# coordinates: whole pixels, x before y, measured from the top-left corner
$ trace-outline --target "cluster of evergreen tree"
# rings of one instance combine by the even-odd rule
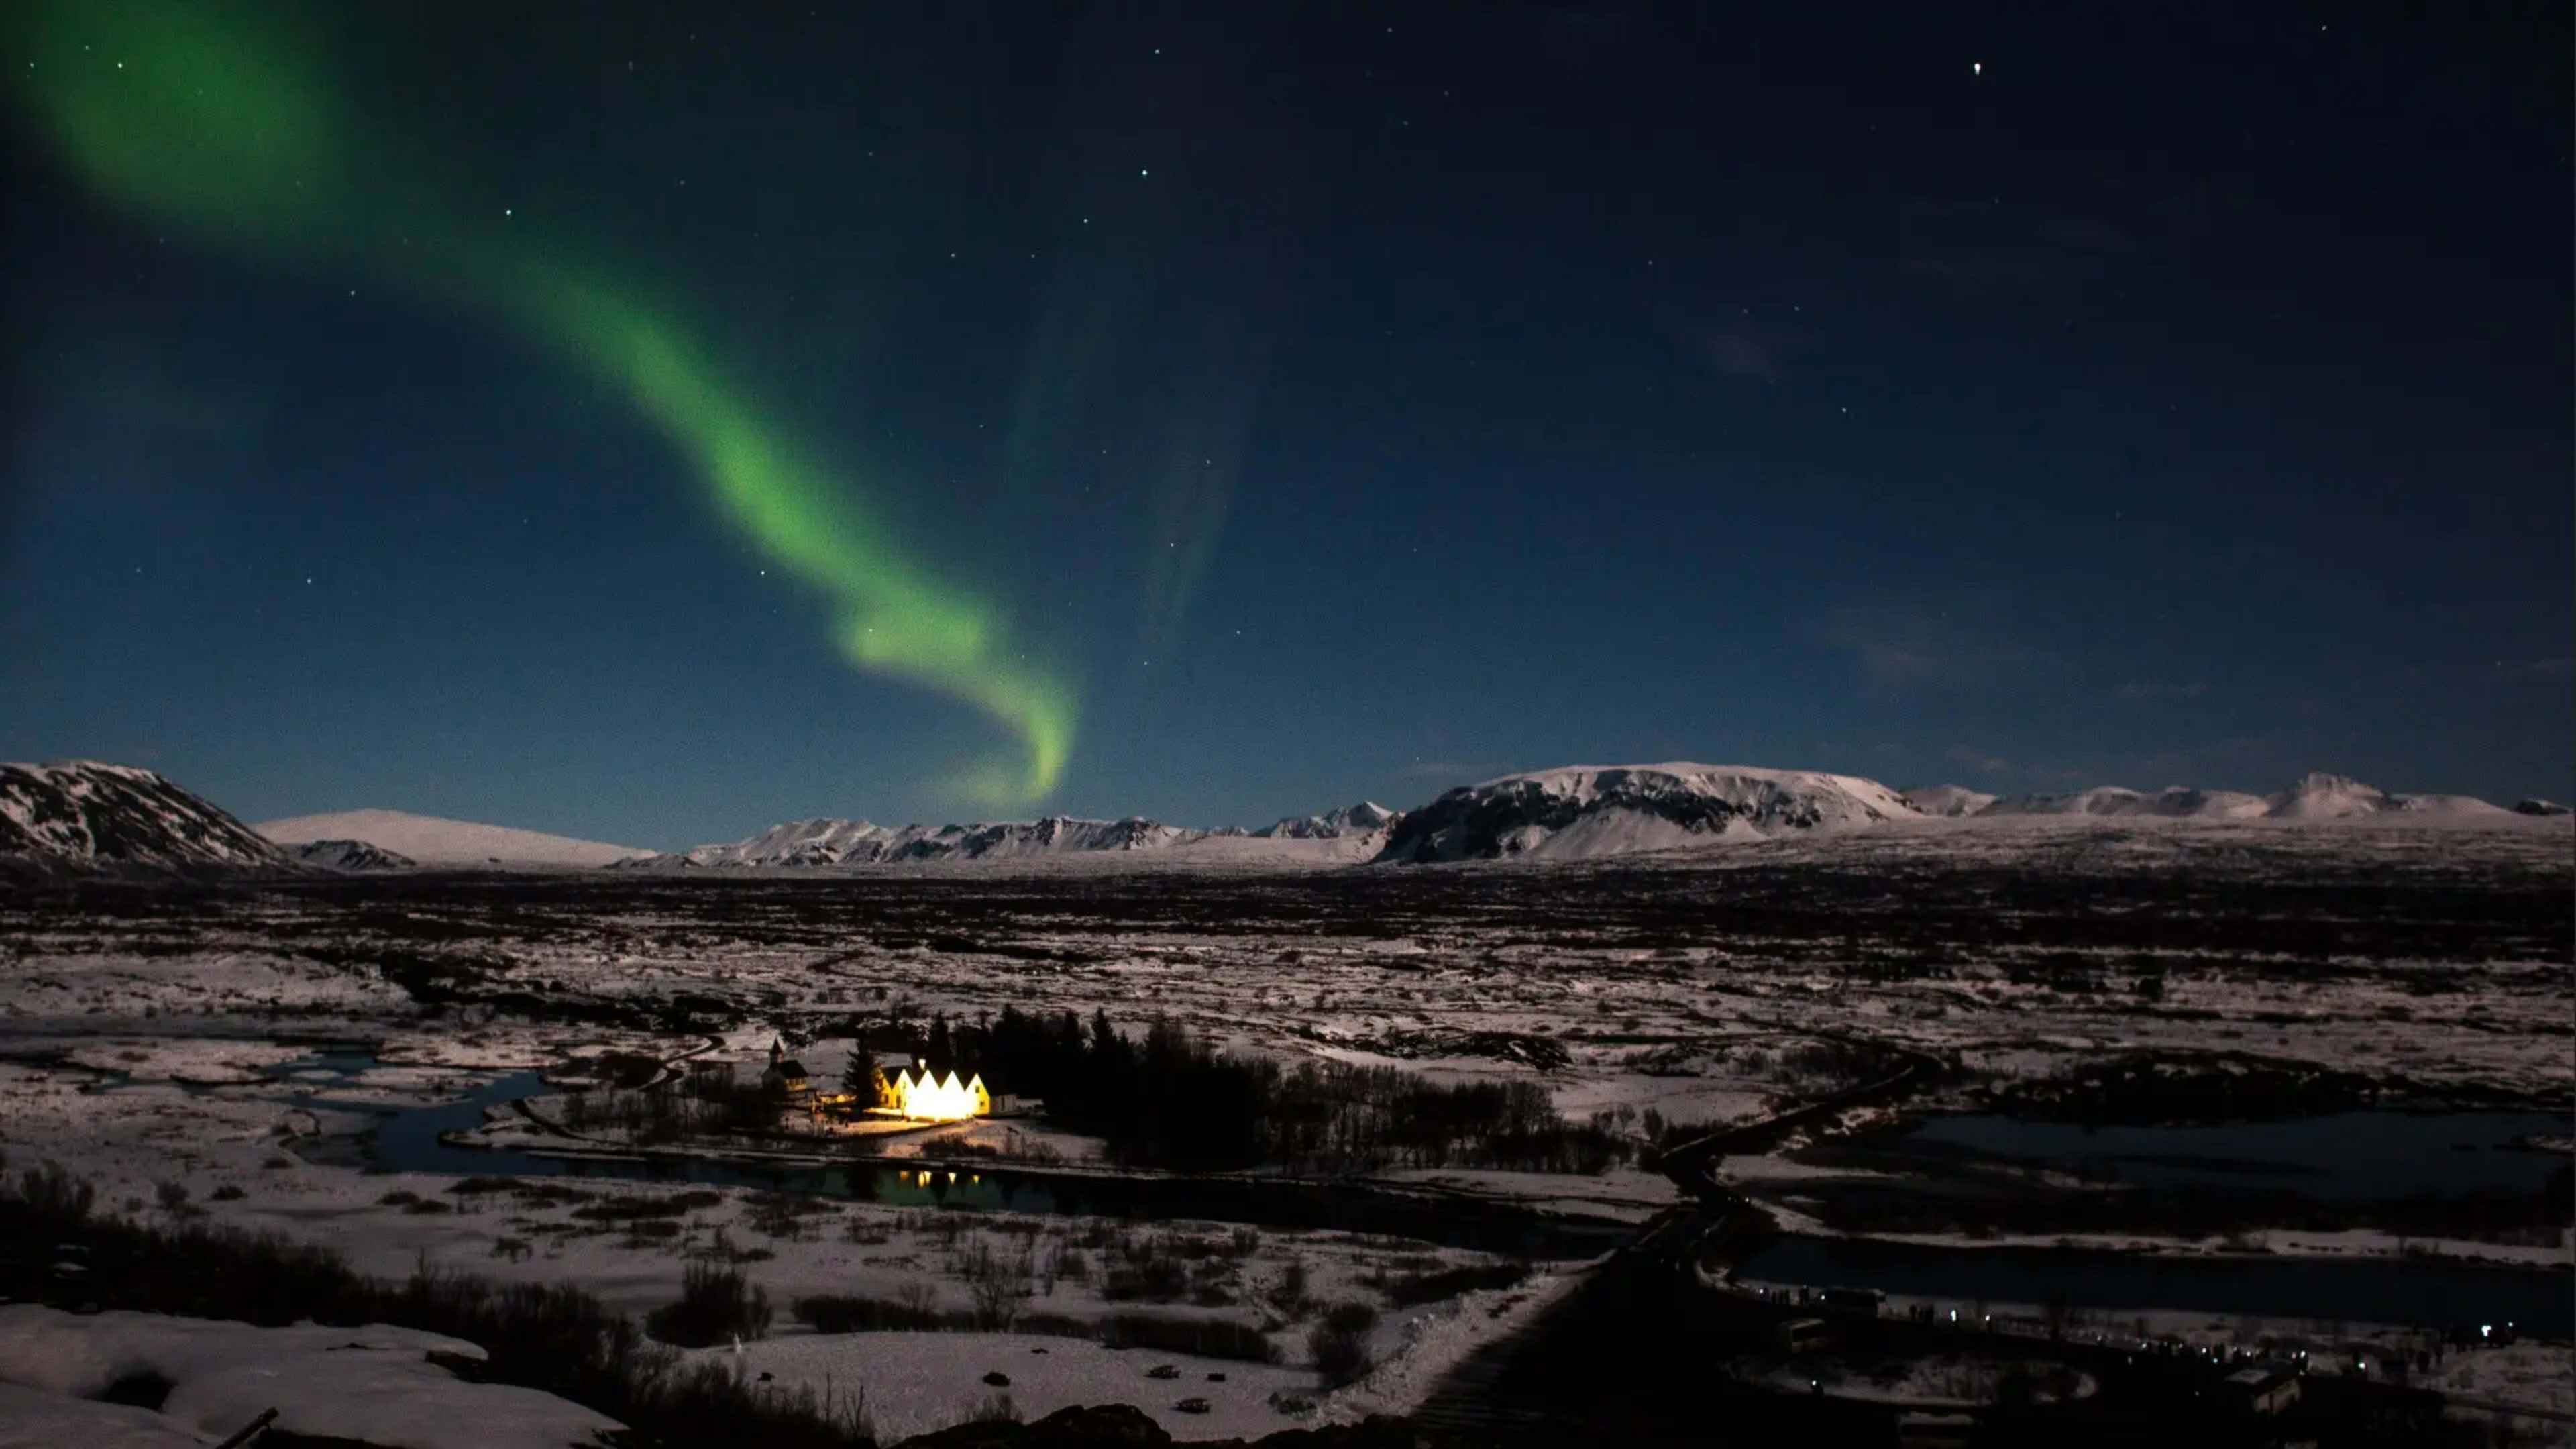
[[[1590,1173],[1628,1156],[1634,1145],[1605,1117],[1577,1124],[1558,1116],[1544,1087],[1529,1081],[1443,1085],[1397,1069],[1311,1061],[1292,1067],[1218,1052],[1167,1018],[1156,1017],[1135,1040],[1121,1034],[1102,1011],[1087,1025],[1070,1012],[1044,1016],[1008,1009],[986,1023],[954,1026],[938,1019],[918,1049],[936,1072],[981,1073],[991,1090],[1044,1099],[1050,1121],[1102,1138],[1111,1159],[1131,1165],[1221,1170],[1264,1165],[1327,1171],[1390,1166],[1459,1166]]]

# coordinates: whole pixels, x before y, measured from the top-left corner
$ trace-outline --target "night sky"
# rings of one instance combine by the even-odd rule
[[[2024,791],[2113,783],[2274,790],[2309,768],[2509,800],[2576,789],[2568,6],[1691,6],[268,4],[19,0],[6,8],[6,449],[0,515],[0,758],[100,757],[151,766],[248,818],[378,805],[671,848],[817,813],[935,821],[1061,812],[1240,824],[1556,764],[1698,759]]]

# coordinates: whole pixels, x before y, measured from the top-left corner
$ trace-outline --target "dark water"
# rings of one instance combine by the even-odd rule
[[[953,1206],[1025,1213],[1242,1222],[1277,1228],[1337,1230],[1411,1238],[1454,1247],[1540,1259],[1586,1258],[1611,1250],[1633,1237],[1635,1229],[1601,1220],[1552,1219],[1507,1209],[1424,1200],[1365,1188],[1216,1179],[1102,1178],[1014,1169],[903,1168],[867,1162],[815,1167],[775,1166],[703,1160],[609,1160],[451,1146],[440,1136],[479,1126],[488,1107],[546,1091],[539,1073],[523,1071],[494,1080],[452,1103],[388,1111],[380,1105],[334,1101],[325,1092],[308,1099],[312,1106],[378,1113],[381,1120],[365,1137],[349,1144],[348,1158],[389,1170],[444,1174],[601,1178],[663,1184],[754,1188],[910,1207]],[[358,1066],[294,1063],[279,1074],[287,1081],[346,1081],[370,1064],[360,1057]]]
[[[2351,1202],[2416,1196],[2538,1192],[2568,1156],[2514,1146],[2528,1135],[2569,1131],[2566,1117],[2542,1112],[2367,1110],[2285,1120],[2192,1126],[2092,1127],[1987,1114],[1934,1117],[1892,1139],[1898,1150],[1961,1151],[2160,1189],[2291,1192],[2323,1200]]]
[[[2564,1338],[2576,1330],[2576,1275],[2403,1260],[2226,1259],[2186,1260],[2086,1251],[1954,1248],[1786,1236],[1765,1243],[1736,1263],[1738,1277],[1811,1286],[1845,1286],[1971,1302],[2064,1303],[2085,1308],[2178,1310],[2429,1326],[2513,1322],[2525,1332]]]

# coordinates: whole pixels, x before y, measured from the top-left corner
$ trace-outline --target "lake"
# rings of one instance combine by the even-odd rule
[[[2518,1141],[2536,1134],[2568,1132],[2564,1115],[2524,1111],[2418,1111],[2373,1109],[2280,1120],[2181,1126],[2088,1126],[1991,1114],[1964,1114],[1929,1118],[1882,1144],[1898,1151],[1943,1156],[1976,1155],[2158,1189],[2296,1193],[2322,1200],[2349,1202],[2407,1197],[2537,1193],[2568,1160],[2567,1154],[2519,1148]]]

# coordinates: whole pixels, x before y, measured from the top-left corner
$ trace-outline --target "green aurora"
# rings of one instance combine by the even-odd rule
[[[1068,759],[1078,709],[1074,692],[1051,672],[1026,664],[997,607],[932,572],[880,526],[848,485],[817,464],[753,404],[672,314],[599,264],[550,253],[539,234],[499,206],[473,206],[373,163],[390,154],[328,87],[320,67],[280,37],[253,32],[248,9],[145,0],[33,0],[10,7],[13,85],[68,167],[117,205],[253,255],[360,268],[377,278],[485,309],[619,391],[697,467],[719,512],[782,569],[833,600],[837,648],[853,666],[931,689],[982,711],[1019,737],[1021,758],[984,763],[955,784],[976,803],[1005,806],[1038,800],[1055,789]]]

